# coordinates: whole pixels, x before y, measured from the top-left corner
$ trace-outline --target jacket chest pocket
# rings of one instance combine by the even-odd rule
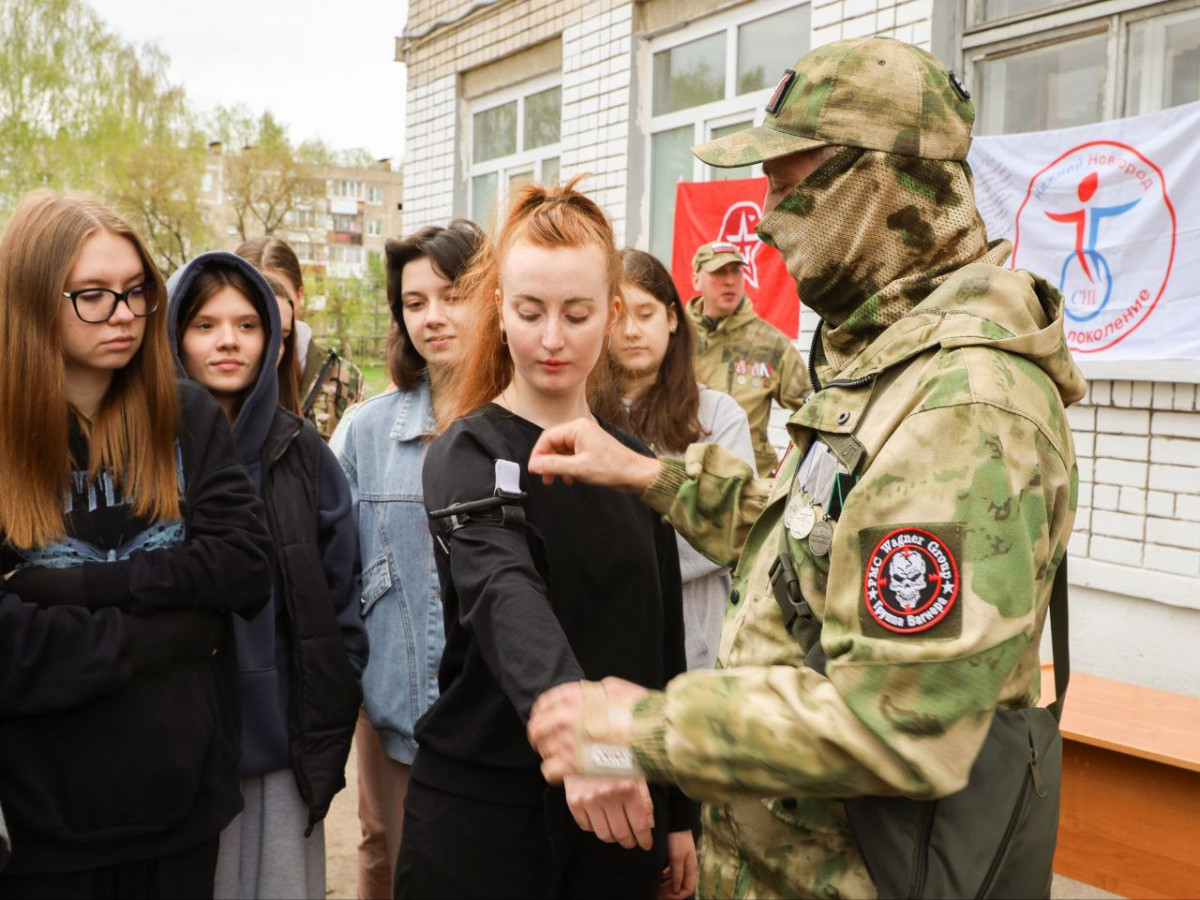
[[[393,585],[388,558],[385,554],[374,559],[364,568],[362,576],[361,615],[366,617],[376,602],[390,590]]]

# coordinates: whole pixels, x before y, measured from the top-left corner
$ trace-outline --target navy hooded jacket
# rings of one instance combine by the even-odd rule
[[[290,663],[287,618],[283,603],[281,575],[276,565],[273,590],[264,610],[249,621],[235,621],[243,711],[241,772],[245,777],[287,769],[293,762],[289,748],[288,712]],[[277,361],[281,344],[281,323],[277,299],[259,272],[248,262],[229,252],[210,252],[197,257],[174,274],[169,283],[168,334],[180,364],[181,377],[190,378],[180,358],[184,301],[199,274],[211,266],[236,269],[257,289],[249,299],[267,328],[263,360],[255,383],[243,401],[231,429],[236,449],[260,496],[265,498],[263,450],[276,415],[287,415],[278,410]],[[323,569],[348,658],[359,679],[367,657],[367,640],[360,614],[361,579],[356,527],[352,517],[349,487],[333,453],[322,443],[319,468],[318,535]]]

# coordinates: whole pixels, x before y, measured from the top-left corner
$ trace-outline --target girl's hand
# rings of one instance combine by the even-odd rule
[[[663,871],[663,879],[657,891],[656,900],[685,900],[695,892],[697,882],[698,862],[694,836],[691,830],[671,832],[668,838],[668,865]]]

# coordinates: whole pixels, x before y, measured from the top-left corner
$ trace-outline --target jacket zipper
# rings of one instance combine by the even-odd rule
[[[874,374],[851,380],[835,380],[826,385],[821,384],[816,372],[815,361],[815,354],[821,330],[821,323],[814,331],[808,362],[808,371],[812,388],[812,396],[827,388],[851,388],[865,385],[876,379]]]
[[[912,865],[913,876],[908,897],[918,900],[923,897],[927,877],[929,848],[937,805],[937,801],[930,801],[922,805],[918,819],[917,840],[915,845]]]
[[[1038,757],[1036,749],[1032,745],[1032,735],[1031,737],[1029,769],[1023,782],[1021,790],[998,848],[979,890],[976,895],[976,900],[985,900],[999,871],[1000,866],[1019,823],[1020,815],[1028,798],[1031,784],[1036,786],[1036,795],[1043,798],[1047,794],[1038,765]]]

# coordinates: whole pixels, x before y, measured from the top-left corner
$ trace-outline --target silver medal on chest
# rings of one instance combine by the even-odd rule
[[[803,539],[809,535],[816,521],[815,511],[807,503],[803,494],[797,493],[790,498],[784,513],[784,524],[792,538],[798,541]]]
[[[828,520],[822,520],[813,526],[809,535],[809,549],[816,556],[825,556],[831,549],[834,532],[833,528]]]

